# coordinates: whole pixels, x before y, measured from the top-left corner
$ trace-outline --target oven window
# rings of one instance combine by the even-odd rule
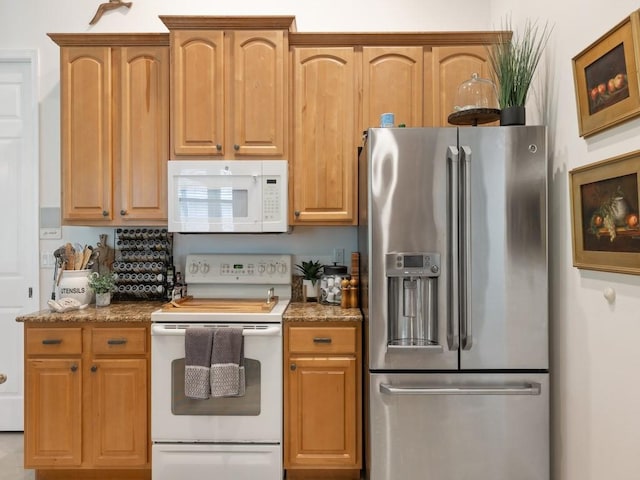
[[[260,362],[254,359],[244,358],[245,372],[245,382],[246,386],[245,395],[240,397],[228,397],[204,399],[193,399],[185,396],[184,389],[185,358],[172,360],[172,390],[171,394],[172,406],[172,414],[177,415],[199,415],[258,416],[260,412],[260,399],[261,395],[260,388],[261,377]]]
[[[233,189],[232,187],[208,188],[203,185],[191,185],[179,190],[178,196],[179,200],[180,216],[183,218],[218,218],[223,219],[248,218],[248,201],[249,191],[246,189]]]

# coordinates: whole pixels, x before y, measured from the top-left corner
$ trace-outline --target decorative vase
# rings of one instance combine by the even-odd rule
[[[304,300],[311,299],[314,301],[317,299],[319,291],[319,280],[313,280],[303,279],[302,283],[303,297]]]
[[[627,216],[629,212],[629,206],[626,200],[622,196],[614,197],[614,201],[612,204],[612,209],[613,219],[616,226],[625,226],[627,222]]]
[[[526,125],[526,114],[524,106],[512,106],[502,109],[500,112],[500,126],[521,125]]]
[[[103,293],[96,293],[96,306],[98,307],[102,307],[110,305],[111,297],[111,292],[107,292]]]

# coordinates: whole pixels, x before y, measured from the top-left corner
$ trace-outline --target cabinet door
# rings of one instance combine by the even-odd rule
[[[286,132],[285,116],[286,112],[286,74],[284,31],[273,30],[269,31],[235,31],[229,33],[233,47],[231,61],[226,63],[231,67],[229,84],[230,88],[229,94],[231,110],[229,114],[233,116],[233,126],[228,128],[229,138],[226,148],[233,147],[233,156],[268,156],[285,158]]]
[[[388,112],[395,113],[395,125],[404,124],[408,127],[421,127],[423,123],[423,47],[363,47],[363,129],[380,126],[380,114]]]
[[[291,356],[289,360],[288,379],[288,427],[285,436],[285,468],[294,466],[303,467],[343,467],[360,468],[360,459],[358,453],[357,389],[356,358],[351,356],[317,357]]]
[[[170,31],[172,61],[171,84],[172,91],[171,104],[171,149],[172,159],[176,156],[206,156],[210,158],[224,155],[224,83],[223,66],[224,52],[222,31],[196,30],[174,30]]]
[[[146,220],[156,221],[167,220],[167,161],[169,157],[169,54],[168,47],[141,46],[120,48],[119,97],[119,144],[120,152],[117,173],[120,204],[117,214],[122,222]]]
[[[431,79],[424,79],[430,84],[425,87],[425,92],[431,92],[431,95],[425,95],[425,103],[431,102],[433,106],[433,126],[451,126],[448,122],[448,116],[452,113],[458,88],[461,83],[470,79],[473,73],[477,73],[482,78],[490,78],[487,48],[483,45],[473,46],[435,47],[432,51],[433,73]]]
[[[94,359],[88,369],[87,375],[91,394],[91,402],[87,410],[90,411],[86,428],[86,435],[92,439],[92,465],[97,466],[138,466],[147,464],[148,447],[147,436],[148,427],[147,394],[147,360],[142,359]]]
[[[357,98],[359,86],[354,48],[348,47],[304,48],[294,48],[294,104],[293,111],[294,137],[292,205],[294,224],[354,224],[356,220],[356,191],[357,147],[359,140],[356,136],[355,129],[358,109]]]
[[[25,468],[69,466],[79,466],[82,461],[82,398],[81,363],[80,359],[26,359],[25,410]]]
[[[111,78],[111,48],[96,46],[94,47],[65,47],[61,49],[61,151],[62,173],[62,200],[63,220],[113,220],[112,163],[112,137],[111,114],[112,103]]]

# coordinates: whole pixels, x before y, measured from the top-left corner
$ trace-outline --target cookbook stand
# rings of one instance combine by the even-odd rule
[[[500,118],[500,110],[492,108],[472,108],[451,113],[448,118],[448,122],[453,125],[459,125],[468,126],[466,125],[476,126],[480,124],[484,124],[494,122]]]

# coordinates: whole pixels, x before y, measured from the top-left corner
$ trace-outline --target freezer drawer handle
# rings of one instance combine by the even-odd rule
[[[540,395],[542,386],[538,383],[530,383],[516,386],[463,386],[419,387],[396,387],[386,384],[380,384],[380,392],[384,394],[397,395]]]

